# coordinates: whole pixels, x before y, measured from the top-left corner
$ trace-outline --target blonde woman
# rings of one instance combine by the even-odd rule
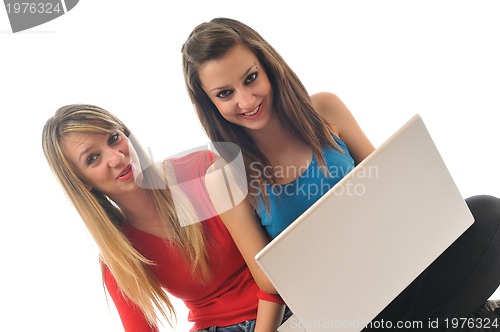
[[[168,171],[179,181],[202,178],[215,157],[209,152],[196,152],[184,157],[176,158],[159,165],[152,163],[124,124],[110,112],[93,105],[76,104],[62,107],[47,121],[43,129],[42,142],[44,152],[51,169],[80,215],[99,248],[104,283],[117,308],[126,332],[158,331],[158,316],[163,316],[172,326],[175,318],[175,310],[169,299],[169,293],[183,300],[189,310],[189,320],[194,323],[191,331],[274,331],[283,318],[283,306],[263,300],[276,298],[259,290],[230,235],[217,215],[213,214],[202,221],[198,219],[190,200],[178,190],[170,189],[166,180]],[[209,206],[202,180],[190,183],[190,189],[198,195],[196,204]],[[258,307],[261,313],[256,323]]]

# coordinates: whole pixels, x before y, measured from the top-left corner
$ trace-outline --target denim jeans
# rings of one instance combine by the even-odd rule
[[[250,320],[238,323],[233,325],[221,327],[213,326],[210,327],[202,330],[198,330],[195,332],[253,332],[255,328],[256,321],[255,320]],[[283,322],[287,319],[292,315],[292,313],[288,307],[285,310],[284,316],[282,322]]]
[[[195,331],[198,332],[253,332],[255,328],[255,325],[256,321],[254,320],[250,320],[242,322],[233,325],[222,327],[212,326],[206,329]]]

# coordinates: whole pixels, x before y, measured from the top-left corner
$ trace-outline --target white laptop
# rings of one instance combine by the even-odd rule
[[[256,260],[294,314],[278,331],[322,331],[327,330],[360,331],[374,318],[409,284],[474,222],[473,218],[428,132],[421,117],[417,114],[322,197],[255,256]]]

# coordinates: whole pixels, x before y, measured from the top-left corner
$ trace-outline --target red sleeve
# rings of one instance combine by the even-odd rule
[[[283,300],[280,295],[276,294],[270,294],[260,289],[259,289],[257,293],[257,297],[259,300],[263,300],[280,304],[286,304]]]
[[[159,332],[158,328],[150,326],[141,311],[133,302],[126,298],[124,294],[120,290],[116,282],[109,269],[104,265],[104,281],[107,289],[116,307],[122,322],[125,332]]]

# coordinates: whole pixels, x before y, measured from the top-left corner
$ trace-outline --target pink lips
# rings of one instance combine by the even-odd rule
[[[245,119],[250,120],[256,119],[257,118],[261,115],[263,106],[263,104],[261,103],[258,108],[255,114],[248,116],[243,113],[239,115]],[[252,113],[250,112],[244,112],[247,113]]]
[[[130,164],[126,166],[118,176],[116,179],[119,180],[126,180],[130,179],[133,175],[131,164]]]

